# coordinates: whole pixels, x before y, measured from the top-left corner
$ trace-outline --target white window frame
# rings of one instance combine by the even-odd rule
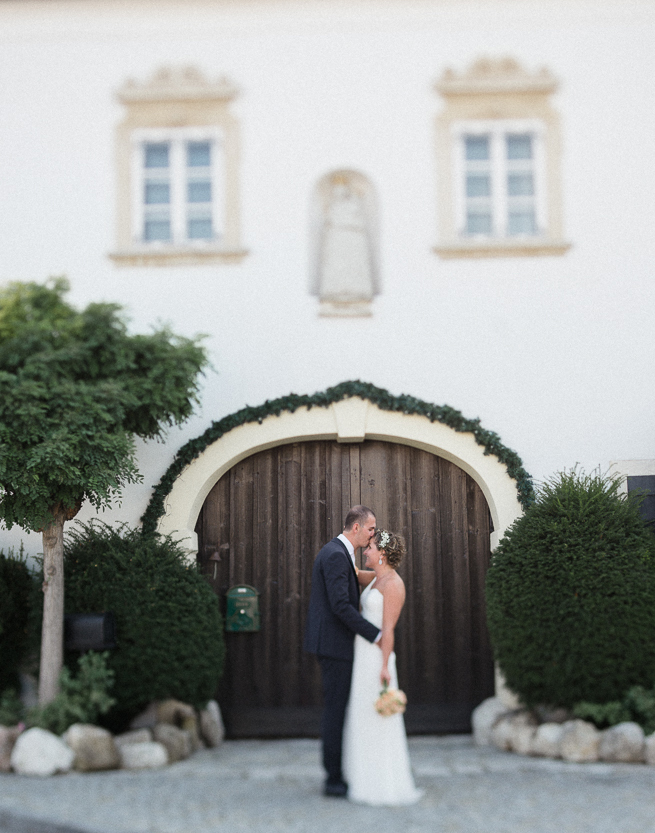
[[[453,145],[453,188],[456,228],[459,239],[471,241],[504,241],[513,242],[541,240],[548,236],[545,136],[546,126],[539,119],[489,119],[458,121],[451,124],[451,134]],[[507,158],[504,152],[505,138],[508,134],[529,135],[533,138],[533,172],[535,193],[534,198],[536,234],[508,234]],[[491,141],[490,163],[492,183],[492,233],[470,234],[467,229],[466,173],[468,168],[465,152],[465,141],[467,136],[489,136]]]
[[[131,134],[131,194],[132,240],[135,247],[164,251],[182,249],[192,250],[213,249],[221,246],[225,233],[225,138],[222,128],[213,127],[149,128],[134,129]],[[170,143],[169,163],[171,194],[170,208],[171,220],[171,240],[145,240],[144,233],[146,209],[144,194],[148,169],[145,168],[144,149],[146,143]],[[186,197],[187,169],[185,153],[187,142],[203,142],[209,141],[212,148],[210,178],[212,191],[211,212],[213,235],[212,239],[194,239],[187,236],[187,204]]]

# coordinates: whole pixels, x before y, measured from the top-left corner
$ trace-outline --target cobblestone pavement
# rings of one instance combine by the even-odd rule
[[[215,831],[239,833],[423,833],[535,833],[655,833],[655,768],[643,765],[579,764],[528,758],[474,746],[469,736],[410,738],[410,752],[418,786],[426,791],[419,804],[405,808],[371,808],[323,797],[317,740],[229,741],[218,749],[200,752],[188,760],[157,771],[70,774],[44,779],[8,774],[0,774],[0,833],[211,833]]]

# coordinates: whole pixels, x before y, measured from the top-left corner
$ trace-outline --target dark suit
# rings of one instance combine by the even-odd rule
[[[346,546],[340,539],[334,538],[320,550],[313,567],[311,595],[304,642],[304,649],[318,656],[322,674],[324,706],[322,722],[323,762],[329,781],[341,781],[342,735],[346,708],[350,691],[355,634],[359,634],[373,643],[380,632],[378,628],[363,618],[359,612],[359,588],[354,567]]]

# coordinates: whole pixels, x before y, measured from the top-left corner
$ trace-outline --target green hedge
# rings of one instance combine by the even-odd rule
[[[172,697],[199,707],[214,697],[223,668],[225,651],[222,621],[218,599],[195,565],[186,563],[184,554],[170,538],[141,535],[140,531],[93,522],[75,527],[65,537],[65,613],[96,613],[112,611],[116,619],[118,647],[109,653],[109,666],[116,675],[112,693],[118,702],[106,719],[113,727],[125,722],[152,701]],[[68,666],[73,668],[76,657],[67,657]]]
[[[642,686],[632,686],[620,700],[603,703],[580,702],[573,709],[574,716],[592,722],[600,729],[616,725],[622,722],[629,721],[635,722],[641,725],[647,735],[655,733],[655,688],[647,689]]]
[[[30,606],[32,599],[34,580],[21,552],[17,557],[11,552],[7,555],[0,551],[0,693],[9,687],[18,690],[20,686],[18,672],[32,643],[29,630],[30,620]]]
[[[655,680],[655,538],[640,518],[636,502],[621,494],[618,480],[597,474],[587,475],[576,470],[559,474],[542,486],[535,502],[508,531],[493,555],[486,586],[489,629],[498,664],[509,686],[529,706],[543,704],[571,707],[582,701],[601,703],[619,700],[635,684],[650,688]]]

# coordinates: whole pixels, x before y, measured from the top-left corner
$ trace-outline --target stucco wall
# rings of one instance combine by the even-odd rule
[[[137,522],[155,484],[183,442],[226,414],[291,392],[310,393],[356,377],[391,390],[454,406],[500,434],[538,480],[576,461],[589,468],[617,459],[655,459],[654,387],[646,382],[654,357],[651,234],[655,226],[652,83],[652,44],[655,39],[655,8],[651,2],[446,0],[329,2],[114,2],[4,1],[0,14],[0,280],[39,280],[63,272],[72,280],[72,300],[81,305],[100,298],[125,304],[136,330],[164,320],[181,333],[207,332],[214,369],[207,374],[201,410],[183,429],[170,432],[167,444],[139,444],[144,485],[130,487],[110,517]],[[442,105],[432,85],[449,65],[461,71],[483,54],[514,57],[531,71],[546,65],[561,83],[552,103],[561,116],[564,235],[573,247],[562,257],[446,261],[433,253],[437,240],[435,118]],[[119,268],[107,257],[114,247],[114,131],[123,114],[114,94],[129,76],[143,80],[162,64],[194,64],[210,78],[225,74],[242,90],[231,109],[240,122],[242,244],[250,253],[241,263],[169,268]],[[370,178],[379,196],[382,288],[369,319],[320,319],[315,296],[310,295],[310,197],[317,179],[337,167],[358,170]],[[38,549],[37,537],[0,531],[0,545],[25,540],[32,552]]]

